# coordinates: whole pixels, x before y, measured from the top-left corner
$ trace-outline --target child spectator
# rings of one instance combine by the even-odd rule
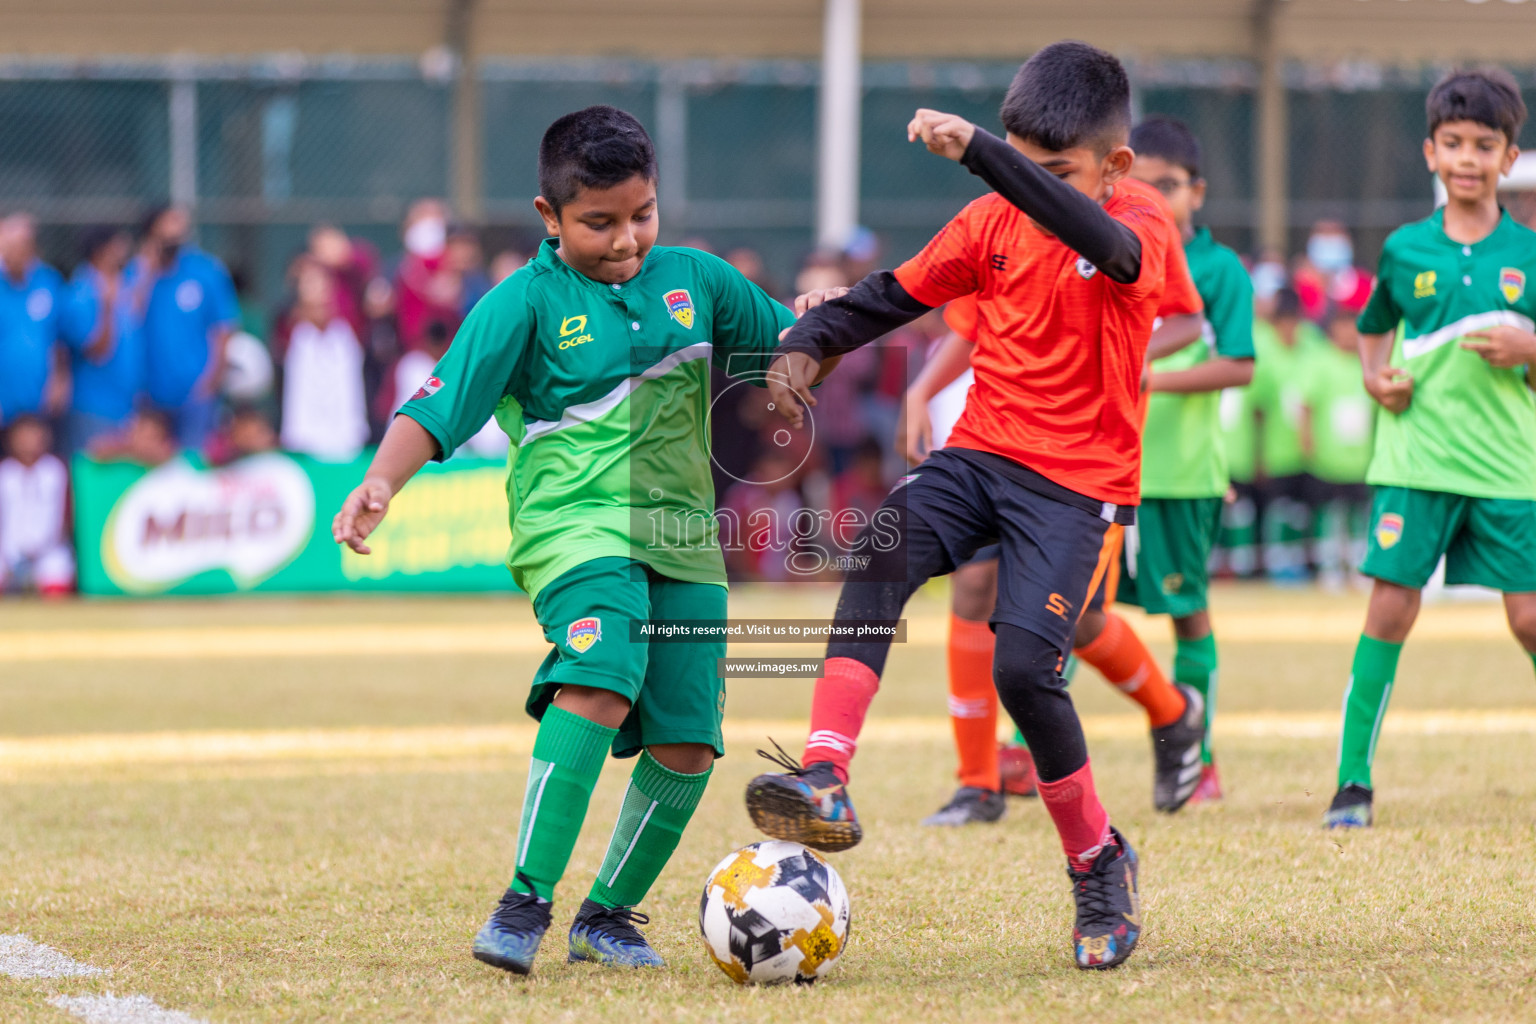
[[[332,461],[349,461],[359,454],[370,438],[363,379],[364,350],[351,324],[338,310],[335,281],[328,270],[316,261],[305,258],[297,270],[295,303],[273,340],[283,372],[281,441],[286,450]]]
[[[97,438],[88,449],[89,456],[99,461],[126,461],[152,469],[177,457],[178,449],[174,421],[170,414],[162,410],[150,408],[137,411],[123,431]]]
[[[215,465],[224,465],[248,456],[277,450],[279,446],[277,433],[263,408],[253,404],[243,404],[232,407],[223,428],[209,445],[208,460]]]
[[[61,596],[72,590],[75,579],[75,560],[68,541],[68,474],[63,462],[51,453],[52,435],[47,423],[35,414],[23,413],[14,418],[6,434],[7,457],[0,463],[0,592],[34,589],[45,597]]]
[[[411,205],[403,226],[402,237],[406,252],[396,273],[395,294],[398,340],[404,351],[422,349],[433,337],[452,338],[463,317],[463,276],[450,266],[447,256],[448,210],[439,199],[421,199]]]

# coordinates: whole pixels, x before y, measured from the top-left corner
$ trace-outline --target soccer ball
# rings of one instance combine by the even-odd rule
[[[850,924],[850,907],[846,890],[837,872],[817,853],[794,842],[764,841],[744,847],[722,860],[710,874],[701,898],[700,923],[706,951],[723,972],[739,984],[811,983],[831,970],[846,946]]]

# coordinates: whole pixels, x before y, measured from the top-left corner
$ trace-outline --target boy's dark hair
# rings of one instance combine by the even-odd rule
[[[1138,156],[1159,158],[1186,170],[1193,182],[1200,179],[1201,150],[1198,140],[1183,122],[1172,118],[1157,116],[1144,120],[1131,131],[1129,144]]]
[[[1131,123],[1129,82],[1125,70],[1116,57],[1081,41],[1063,41],[1043,48],[1022,65],[1013,78],[999,113],[1007,132],[1047,150],[1060,151],[1087,145],[1102,154],[1124,142]]]
[[[1426,102],[1428,133],[1431,138],[1441,124],[1458,121],[1471,121],[1502,132],[1509,143],[1516,143],[1527,116],[1527,109],[1516,81],[1510,73],[1501,68],[1487,67],[1477,69],[1452,71],[1441,78],[1429,92]]]
[[[166,202],[156,202],[142,215],[137,226],[136,236],[142,239],[147,237],[154,229],[161,218],[171,211],[172,205]]]
[[[1275,306],[1273,314],[1273,319],[1301,318],[1303,310],[1301,299],[1296,289],[1288,285],[1277,290],[1275,294]]]
[[[653,143],[645,129],[635,117],[612,106],[596,105],[561,117],[548,127],[540,144],[538,169],[540,193],[558,214],[563,206],[574,200],[582,188],[610,188],[636,176],[653,182],[657,177],[657,164]]]

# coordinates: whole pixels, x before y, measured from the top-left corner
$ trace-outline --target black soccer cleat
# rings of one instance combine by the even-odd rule
[[[1000,792],[969,786],[959,788],[947,804],[938,811],[922,820],[924,826],[960,826],[973,823],[992,823],[1002,819],[1006,810],[1006,800]]]
[[[650,923],[648,916],[634,911],[632,907],[608,907],[589,898],[583,901],[570,930],[568,962],[594,962],[609,966],[640,968],[666,966],[663,958],[652,949],[636,925]]]
[[[1373,821],[1372,803],[1374,790],[1357,784],[1351,783],[1339,788],[1325,815],[1323,824],[1326,829],[1351,828],[1370,828]]]
[[[764,773],[750,781],[746,790],[746,805],[755,827],[774,839],[796,842],[827,853],[851,848],[862,840],[862,830],[845,786],[836,774],[831,762],[818,762],[802,767],[779,748],[777,756],[760,750],[758,754],[786,768],[786,773]]]
[[[1139,894],[1137,888],[1138,857],[1117,829],[1110,828],[1112,839],[1101,851],[1088,869],[1081,870],[1069,865],[1068,874],[1072,881],[1076,912],[1074,944],[1077,967],[1086,970],[1101,970],[1116,967],[1128,958],[1138,943],[1141,929]]]
[[[1187,703],[1185,711],[1176,721],[1151,731],[1154,756],[1154,779],[1153,802],[1157,810],[1172,814],[1183,807],[1194,793],[1200,782],[1202,770],[1201,750],[1205,735],[1205,710],[1203,697],[1190,686],[1175,683],[1175,687],[1185,696]]]
[[[479,961],[519,975],[529,975],[542,938],[551,924],[551,903],[534,895],[515,891],[509,888],[501,898],[497,906],[475,937],[473,944],[473,956]]]

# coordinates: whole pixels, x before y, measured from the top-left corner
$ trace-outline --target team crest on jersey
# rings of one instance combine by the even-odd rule
[[[1435,296],[1437,275],[1434,270],[1417,273],[1414,280],[1414,297],[1420,299]]]
[[[1402,516],[1395,513],[1385,513],[1379,518],[1375,531],[1375,538],[1380,548],[1384,550],[1389,549],[1396,545],[1402,537],[1404,522]]]
[[[689,292],[685,289],[677,289],[666,293],[664,299],[670,316],[683,327],[691,330],[695,319],[695,309]]]
[[[1525,289],[1526,277],[1524,272],[1515,268],[1504,267],[1500,272],[1499,284],[1501,292],[1507,303],[1514,304],[1522,298]]]
[[[429,376],[419,389],[412,395],[411,400],[420,400],[428,397],[439,391],[444,384],[437,376]]]
[[[1076,263],[1076,271],[1085,281],[1090,279],[1098,272],[1098,268],[1085,258],[1080,257]]]
[[[578,653],[584,653],[601,639],[600,618],[596,617],[585,617],[573,621],[568,627],[566,641],[567,645]]]

